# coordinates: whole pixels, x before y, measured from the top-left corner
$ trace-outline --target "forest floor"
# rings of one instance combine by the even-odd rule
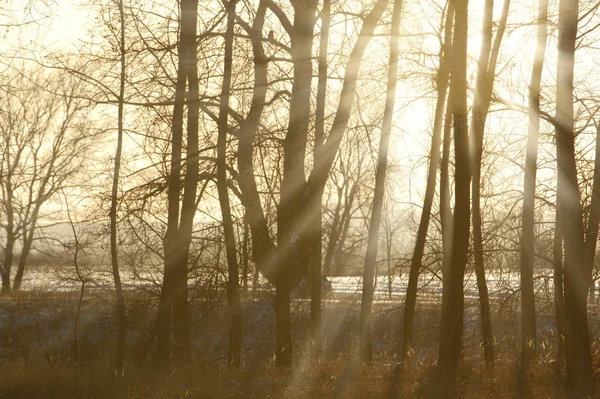
[[[309,302],[298,298],[292,303],[295,363],[291,370],[284,372],[274,367],[274,318],[271,293],[248,295],[244,300],[244,338],[241,370],[230,370],[225,366],[228,320],[227,307],[222,294],[199,293],[191,296],[193,331],[193,359],[189,364],[158,369],[153,358],[153,326],[157,299],[150,294],[129,292],[127,296],[128,322],[126,371],[123,378],[117,379],[111,371],[116,339],[116,317],[112,295],[106,292],[87,292],[81,305],[77,331],[75,327],[79,293],[25,293],[0,299],[0,398],[333,398],[389,398],[434,397],[435,373],[439,335],[440,304],[430,300],[418,307],[415,323],[415,350],[411,367],[397,375],[398,358],[394,355],[401,342],[403,301],[377,301],[374,307],[373,332],[374,362],[368,366],[357,362],[359,298],[356,294],[323,298],[323,352],[321,365],[312,366],[308,357]],[[465,315],[464,359],[461,365],[460,386],[462,398],[517,398],[525,396],[519,378],[520,337],[518,295],[492,303],[496,357],[494,367],[485,367],[480,341],[477,301],[467,301]],[[542,298],[538,302],[538,357],[530,373],[530,396],[536,398],[564,398],[561,373],[557,361],[557,339],[551,302]],[[600,319],[597,305],[590,305],[590,317],[596,384],[600,389]]]

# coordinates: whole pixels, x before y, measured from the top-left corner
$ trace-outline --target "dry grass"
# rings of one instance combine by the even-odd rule
[[[194,318],[194,359],[191,364],[158,370],[151,363],[151,332],[155,309],[154,299],[141,294],[130,294],[128,298],[129,320],[127,366],[124,378],[116,378],[112,372],[111,362],[114,354],[116,322],[111,296],[105,293],[88,297],[83,305],[76,352],[73,344],[75,297],[67,294],[40,295],[0,299],[0,398],[340,398],[401,398],[436,397],[435,364],[439,331],[439,305],[425,305],[417,310],[415,351],[412,368],[397,372],[397,359],[393,355],[400,339],[402,308],[398,303],[380,304],[374,310],[374,361],[370,366],[356,362],[358,304],[353,299],[326,303],[324,311],[323,363],[313,367],[307,358],[308,320],[308,303],[295,302],[294,319],[296,363],[290,371],[284,372],[273,367],[273,316],[270,296],[245,300],[245,332],[243,367],[238,371],[225,368],[223,357],[227,341],[227,314],[224,306],[218,311],[206,312],[201,302],[192,303]],[[464,353],[465,358],[461,367],[460,392],[463,398],[563,398],[562,377],[556,363],[555,335],[551,312],[542,308],[539,315],[539,347],[537,364],[531,369],[529,392],[525,391],[519,377],[519,345],[518,314],[512,304],[494,305],[497,362],[493,368],[484,366],[479,340],[476,304],[471,303],[466,316]],[[598,333],[598,321],[591,316],[592,333]],[[594,341],[593,351],[599,347]],[[597,365],[600,360],[595,352]]]

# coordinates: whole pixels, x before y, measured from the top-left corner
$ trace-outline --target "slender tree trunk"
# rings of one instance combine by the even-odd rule
[[[81,272],[79,264],[80,243],[77,231],[73,220],[71,214],[67,199],[65,194],[65,201],[67,217],[74,241],[73,260],[76,274],[78,279],[81,284],[79,297],[74,321],[73,334],[73,356],[76,361],[78,360],[78,336],[79,326],[82,304],[85,292],[86,281]]]
[[[390,56],[386,97],[386,101],[381,132],[376,173],[374,194],[364,271],[360,319],[359,323],[360,355],[362,361],[369,363],[372,359],[372,349],[371,328],[372,306],[374,291],[374,279],[379,241],[379,231],[385,191],[385,182],[387,169],[389,145],[393,120],[398,70],[398,52],[400,28],[400,20],[402,8],[402,0],[395,0],[393,8],[390,44]]]
[[[198,0],[187,0],[182,3],[182,39],[184,48],[185,69],[188,83],[187,103],[187,132],[185,165],[186,171],[183,184],[183,194],[180,224],[179,222],[178,260],[176,264],[175,278],[176,284],[173,308],[173,326],[175,347],[174,351],[175,359],[181,362],[188,360],[191,355],[191,338],[187,284],[188,272],[188,260],[193,228],[194,217],[197,207],[197,190],[199,171],[198,152],[199,142],[199,90],[197,60],[197,48],[196,44],[198,13]]]
[[[252,293],[255,294],[257,293],[258,287],[259,270],[255,267],[253,275],[252,286]]]
[[[126,52],[125,45],[125,23],[124,16],[123,1],[119,0],[120,32],[120,82],[118,112],[117,149],[116,150],[111,197],[110,220],[110,235],[111,257],[112,271],[115,288],[119,329],[116,356],[115,369],[118,376],[122,376],[124,372],[125,346],[126,323],[125,306],[123,291],[121,281],[118,258],[117,237],[118,233],[117,226],[118,190],[123,142],[124,99],[125,87],[125,56]]]
[[[227,124],[229,105],[229,98],[231,87],[232,64],[233,58],[233,48],[236,0],[230,0],[227,6],[228,10],[227,29],[225,36],[225,50],[224,71],[218,121],[217,166],[217,184],[219,200],[223,221],[224,235],[228,267],[227,299],[230,311],[230,330],[228,356],[228,365],[237,369],[240,365],[242,336],[242,307],[239,292],[239,280],[234,231],[227,185],[226,165]]]
[[[455,394],[458,367],[462,351],[462,347],[464,300],[463,281],[468,256],[470,221],[470,177],[467,114],[466,77],[468,9],[468,0],[455,0],[455,28],[453,41],[452,60],[451,68],[452,72],[451,82],[452,106],[454,125],[455,159],[455,204],[451,264],[447,272],[444,276],[444,284],[447,294],[442,301],[442,316],[440,332],[440,342],[438,362],[438,368],[441,380],[441,392],[445,395],[450,396]]]
[[[387,268],[388,292],[388,296],[390,300],[392,299],[393,287],[393,283],[392,260],[392,245],[393,235],[388,221],[386,231],[386,248],[387,262],[386,260]]]
[[[558,361],[559,367],[563,365],[565,360],[565,329],[564,325],[565,321],[564,308],[564,280],[563,257],[563,246],[561,213],[560,208],[559,201],[557,198],[556,213],[555,232],[553,246],[553,274],[554,296],[555,314],[557,330],[558,344]]]
[[[440,172],[440,212],[442,239],[442,248],[443,252],[442,271],[443,276],[447,274],[451,263],[452,241],[452,233],[453,217],[450,203],[449,174],[450,154],[452,126],[452,91],[450,90],[447,104],[444,124],[443,145]],[[443,295],[447,290],[443,289]]]
[[[3,262],[0,268],[0,275],[2,282],[2,294],[8,294],[11,289],[11,270],[14,257],[14,247],[16,240],[14,226],[14,211],[12,203],[13,195],[12,178],[14,166],[10,166],[5,176],[5,194],[4,203],[6,222],[6,242],[3,253],[4,257]],[[5,153],[7,160],[10,155],[10,147],[8,144]]]
[[[540,86],[545,54],[547,31],[547,20],[548,0],[540,0],[537,19],[537,42],[529,89],[529,120],[525,166],[525,175],[523,201],[521,253],[521,300],[522,354],[521,361],[523,378],[527,377],[530,363],[536,352],[536,323],[535,300],[533,281],[534,259],[535,250],[534,241],[535,190],[536,182],[538,143],[538,139],[540,123]]]
[[[343,187],[338,187],[337,192],[337,200],[336,207],[334,211],[334,215],[330,230],[326,249],[324,262],[323,267],[323,275],[326,277],[331,275],[331,265],[337,242],[341,226],[342,198],[344,192]]]
[[[242,278],[243,284],[243,289],[242,287],[243,292],[247,294],[248,290],[248,284],[249,262],[249,230],[247,221],[244,215],[243,222],[243,226],[242,249],[242,262],[243,268],[242,266],[243,280]]]
[[[38,196],[38,198],[35,202],[30,218],[29,227],[23,225],[22,236],[22,246],[16,273],[13,280],[12,291],[16,292],[20,290],[21,285],[28,257],[33,244],[35,230],[39,216],[39,214],[42,204],[49,198],[45,192],[45,187],[47,186],[50,176],[46,175],[43,179]]]
[[[349,183],[345,182],[346,186],[345,195],[345,201],[344,208],[335,229],[333,229],[329,241],[324,263],[326,270],[330,270],[337,253],[343,250],[348,232],[351,219],[352,210],[358,189],[358,184],[353,185],[349,190],[347,188]],[[342,271],[339,264],[336,264],[335,275],[342,275]]]
[[[322,281],[321,277],[322,257],[322,205],[323,189],[316,191],[310,200],[309,208],[310,219],[307,235],[306,234],[310,277],[311,303],[311,358],[313,362],[319,363],[321,354],[321,293]],[[321,15],[321,26],[318,65],[318,83],[317,92],[314,154],[320,152],[324,141],[325,123],[325,105],[327,89],[327,75],[328,63],[327,56],[330,20],[330,11],[331,5],[330,0],[324,0]]]
[[[589,210],[589,214],[585,236],[585,267],[588,275],[587,277],[590,284],[589,292],[591,302],[593,302],[595,292],[594,287],[594,282],[592,278],[598,237],[600,218],[600,125],[596,125],[596,133],[594,173],[592,188],[592,195]]]
[[[2,288],[1,290],[2,294],[6,294],[10,292],[11,286],[10,267],[12,260],[14,256],[12,253],[12,248],[8,247],[9,243],[7,239],[7,246],[4,252],[4,258],[2,267],[0,270],[0,275],[2,283]],[[11,263],[7,263],[10,261]]]
[[[178,238],[179,199],[180,189],[181,163],[183,116],[183,111],[185,91],[185,75],[182,66],[183,60],[180,60],[178,73],[172,126],[171,149],[171,162],[168,183],[168,216],[167,229],[165,234],[164,255],[164,274],[156,324],[157,342],[157,363],[167,362],[169,358],[171,339],[172,309],[174,298],[173,275],[174,264],[177,260],[176,253],[176,242]]]
[[[293,359],[292,354],[293,345],[291,327],[290,302],[291,278],[289,273],[278,273],[276,281],[275,309],[276,321],[276,366],[283,368],[290,368]]]
[[[20,290],[21,286],[27,259],[29,255],[33,242],[33,236],[35,227],[37,223],[37,215],[31,218],[36,220],[31,224],[31,229],[23,228],[23,244],[19,258],[19,261],[17,265],[17,269],[12,285],[12,291],[17,292]]]
[[[471,135],[474,151],[472,161],[472,189],[473,193],[472,206],[473,239],[475,268],[480,304],[482,336],[485,360],[488,365],[494,362],[493,335],[489,297],[486,280],[483,251],[481,204],[481,165],[483,149],[483,139],[486,120],[494,84],[498,53],[506,24],[510,0],[505,0],[499,27],[492,47],[493,0],[487,0],[484,13],[483,36],[478,65],[474,103],[472,113],[472,130]]]
[[[574,60],[578,18],[578,0],[560,0],[559,5],[558,34],[557,100],[556,120],[557,118],[556,134],[559,189],[558,193],[562,216],[562,230],[565,243],[564,278],[566,373],[566,387],[570,394],[585,397],[592,394],[592,364],[587,317],[587,296],[589,285],[588,273],[584,263],[584,233],[581,203],[576,171],[574,135],[573,92]]]
[[[411,263],[407,288],[404,314],[402,360],[403,364],[408,363],[411,357],[413,341],[415,309],[417,294],[418,282],[428,229],[435,191],[437,170],[440,162],[440,146],[442,138],[442,125],[450,70],[449,59],[451,45],[454,13],[453,3],[449,3],[445,24],[444,43],[440,51],[440,62],[437,79],[437,99],[430,153],[430,160],[428,172],[426,189],[416,242]]]

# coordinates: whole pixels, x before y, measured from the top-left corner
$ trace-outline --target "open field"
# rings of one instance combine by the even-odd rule
[[[209,300],[199,292],[192,300],[194,354],[191,363],[158,370],[153,364],[153,325],[157,299],[142,292],[128,292],[127,366],[124,378],[118,380],[111,373],[117,330],[112,294],[106,291],[92,291],[84,297],[75,336],[78,292],[28,293],[0,299],[0,396],[7,398],[74,398],[87,397],[108,398],[204,398],[237,397],[241,398],[370,397],[435,397],[435,369],[440,316],[439,301],[426,301],[417,307],[415,351],[411,368],[398,373],[396,351],[401,342],[402,296],[377,301],[374,308],[374,363],[361,366],[357,361],[359,295],[347,293],[327,295],[323,307],[324,326],[323,359],[319,368],[308,367],[309,302],[298,298],[293,303],[293,326],[296,358],[293,369],[286,373],[274,367],[274,318],[271,293],[267,292],[246,296],[244,303],[244,338],[241,371],[232,371],[225,366],[228,320],[223,293],[217,293]],[[518,379],[520,348],[520,317],[518,311],[518,296],[492,300],[497,359],[494,369],[484,366],[479,330],[477,301],[468,299],[465,323],[464,359],[461,369],[461,390],[465,398],[522,397],[523,391]],[[538,333],[539,347],[536,367],[532,368],[532,397],[563,397],[560,369],[557,362],[557,341],[552,306],[538,299]],[[599,341],[600,326],[597,305],[591,305],[590,314],[595,370],[600,366]]]

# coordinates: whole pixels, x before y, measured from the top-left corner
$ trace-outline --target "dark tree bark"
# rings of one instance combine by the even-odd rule
[[[585,268],[584,249],[584,232],[580,194],[577,178],[574,141],[573,86],[575,46],[577,34],[578,14],[578,0],[560,0],[559,5],[558,34],[558,46],[556,128],[556,137],[559,189],[558,194],[560,207],[562,230],[565,246],[564,271],[564,294],[566,374],[566,386],[569,394],[585,397],[592,394],[592,364],[587,317],[587,296],[589,284],[588,272]]]
[[[6,176],[6,188],[3,193],[6,196],[3,199],[6,216],[6,242],[3,253],[4,257],[2,267],[0,267],[0,274],[2,281],[2,294],[9,294],[11,287],[11,270],[14,257],[14,248],[16,241],[14,214],[13,203],[13,197],[12,176],[17,164],[17,158],[7,171],[3,171]],[[7,141],[7,146],[4,152],[5,156],[8,158],[10,154],[10,145]]]
[[[537,42],[529,88],[529,118],[523,199],[521,257],[521,315],[522,337],[521,359],[522,375],[526,379],[530,363],[536,352],[536,323],[535,300],[533,281],[534,257],[534,243],[535,239],[534,232],[535,196],[539,127],[540,129],[540,91],[541,79],[544,61],[547,36],[547,22],[548,0],[540,0],[538,9],[537,22]]]
[[[244,293],[248,293],[248,284],[249,262],[249,227],[244,214],[243,225],[242,248],[242,261],[243,285],[242,289]]]
[[[440,332],[440,342],[438,362],[438,368],[440,376],[440,392],[451,397],[455,392],[459,361],[461,357],[462,347],[464,300],[463,282],[465,269],[468,257],[470,222],[470,167],[469,163],[468,126],[466,83],[468,0],[455,0],[455,25],[451,63],[451,78],[452,108],[454,124],[455,159],[455,202],[451,264],[444,276],[444,288],[448,293],[442,298],[442,316]]]
[[[276,303],[275,307],[277,338],[276,363],[284,368],[292,365],[292,335],[290,321],[290,300],[289,296],[292,284],[304,270],[302,270],[304,254],[303,247],[307,243],[303,241],[302,223],[304,218],[298,217],[298,210],[305,206],[307,201],[305,190],[306,181],[305,174],[305,157],[310,115],[310,94],[312,79],[312,48],[317,0],[308,0],[294,3],[295,9],[293,27],[291,34],[291,51],[294,68],[287,134],[284,139],[283,176],[278,207],[277,226],[278,265],[275,282],[276,294]]]
[[[228,123],[229,100],[231,84],[235,15],[236,0],[230,0],[227,4],[227,29],[225,35],[225,46],[224,71],[218,121],[217,166],[217,184],[218,194],[223,223],[224,234],[228,271],[227,298],[230,312],[230,325],[228,355],[228,366],[237,368],[240,366],[242,335],[242,306],[239,291],[239,281],[238,266],[234,231],[227,185],[226,166],[226,151]]]
[[[385,182],[387,169],[389,145],[393,120],[398,70],[398,64],[400,25],[402,6],[402,0],[395,0],[393,8],[391,28],[390,49],[390,55],[386,99],[378,153],[378,159],[376,172],[374,194],[368,238],[364,269],[360,319],[359,323],[360,355],[362,361],[370,362],[372,358],[371,322],[375,271],[379,242],[379,233],[385,190]]]
[[[248,26],[239,19],[238,21],[248,33],[251,39],[254,62],[254,86],[252,102],[246,118],[241,122],[238,145],[238,182],[242,196],[242,202],[244,206],[246,220],[248,224],[252,238],[252,258],[257,268],[269,282],[274,283],[276,265],[273,260],[276,248],[273,243],[262,207],[255,179],[253,159],[254,147],[254,139],[257,133],[265,104],[268,82],[267,74],[268,62],[262,46],[262,33],[267,5],[264,0],[259,3],[252,28]]]
[[[410,360],[413,342],[414,322],[418,282],[428,229],[435,191],[437,170],[440,162],[440,146],[442,139],[442,127],[450,69],[449,60],[452,38],[454,11],[453,5],[450,1],[445,21],[444,43],[440,51],[440,62],[437,79],[437,99],[433,130],[426,190],[423,205],[417,236],[409,273],[409,279],[407,287],[404,314],[402,355],[402,363],[407,364]]]
[[[185,51],[186,73],[188,84],[187,103],[187,131],[185,168],[186,172],[184,177],[181,216],[179,224],[179,249],[178,261],[176,265],[176,278],[175,299],[173,307],[174,354],[177,361],[187,361],[191,356],[191,336],[187,294],[188,260],[193,228],[194,217],[197,207],[196,195],[199,178],[198,148],[199,124],[199,94],[197,48],[196,43],[198,15],[198,0],[189,0],[182,3],[182,41],[184,41]]]
[[[450,191],[449,172],[452,125],[452,91],[450,90],[448,97],[444,126],[442,153],[440,172],[440,216],[441,222],[442,244],[443,257],[442,264],[442,274],[445,275],[449,273],[448,271],[451,263],[452,247],[452,234],[453,218],[450,200]],[[444,296],[447,292],[447,286],[444,285],[442,295]]]
[[[198,131],[199,101],[196,41],[198,0],[186,0],[181,2],[181,30],[178,48],[178,67],[174,109],[173,113],[171,146],[171,163],[168,182],[168,217],[164,251],[165,260],[163,284],[157,319],[157,362],[167,361],[170,350],[170,334],[172,323],[174,336],[174,358],[180,362],[189,358],[191,346],[187,292],[187,266],[194,216],[196,209],[196,191],[198,180]],[[181,191],[182,147],[183,139],[183,121],[186,96],[186,79],[189,84],[186,153],[185,163],[186,171],[183,184],[184,189],[180,220],[179,204]]]

